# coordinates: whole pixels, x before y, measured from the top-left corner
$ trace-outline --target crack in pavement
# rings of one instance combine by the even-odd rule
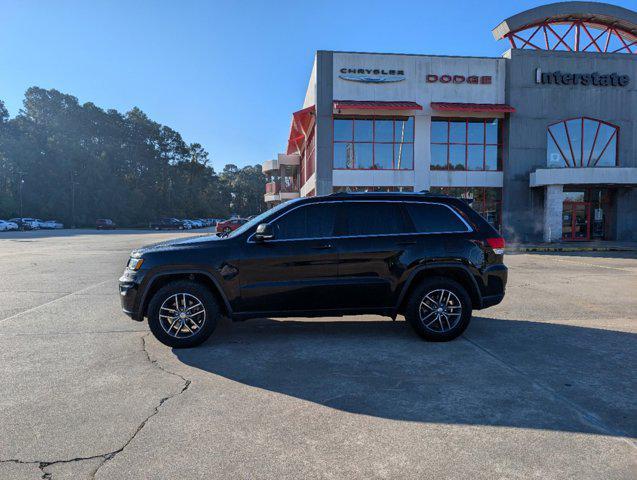
[[[175,393],[162,398],[159,402],[153,409],[152,413],[145,418],[137,427],[133,433],[123,445],[123,446],[113,451],[101,454],[85,457],[78,457],[70,459],[56,460],[49,461],[31,460],[9,459],[0,460],[0,464],[7,463],[11,463],[29,465],[37,465],[42,472],[41,479],[53,479],[52,473],[45,471],[49,466],[90,460],[100,459],[102,460],[96,468],[91,473],[91,478],[95,478],[99,469],[109,461],[114,458],[128,446],[149,421],[153,417],[158,413],[162,405],[167,401],[184,393],[191,386],[191,380],[187,379],[181,375],[166,369],[155,360],[151,359],[146,347],[146,338],[149,333],[141,337],[143,351],[147,360],[153,365],[168,374],[176,376],[183,380],[184,383],[181,389]]]

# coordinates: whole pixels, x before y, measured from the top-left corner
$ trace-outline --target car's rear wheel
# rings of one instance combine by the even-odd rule
[[[472,314],[472,305],[470,297],[465,288],[455,280],[444,277],[432,277],[426,279],[418,285],[412,293],[405,312],[406,319],[418,334],[423,338],[430,341],[448,341],[454,339],[463,333],[470,321]]]
[[[171,282],[162,287],[153,295],[148,308],[148,319],[150,330],[159,341],[173,348],[182,348],[193,347],[205,341],[215,330],[220,313],[219,305],[210,290],[200,283],[185,280]]]

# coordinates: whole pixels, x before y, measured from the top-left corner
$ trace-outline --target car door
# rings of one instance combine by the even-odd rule
[[[299,206],[284,213],[270,223],[274,238],[263,241],[254,241],[251,236],[246,243],[240,266],[242,280],[240,306],[241,312],[280,312],[329,310],[332,306],[332,299],[338,288],[338,276],[337,267],[338,257],[333,237],[337,207],[335,203],[318,202]]]
[[[339,257],[339,278],[341,285],[339,300],[343,309],[378,308],[390,307],[394,304],[396,288],[410,261],[410,248],[416,245],[412,225],[399,201],[369,201],[359,200],[341,203],[337,228],[337,245]]]

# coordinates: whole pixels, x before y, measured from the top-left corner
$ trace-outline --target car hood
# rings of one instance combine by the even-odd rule
[[[193,237],[178,239],[174,239],[154,244],[147,245],[139,248],[132,251],[131,256],[135,257],[139,257],[147,253],[165,251],[184,249],[220,241],[223,239],[213,234],[203,235]]]

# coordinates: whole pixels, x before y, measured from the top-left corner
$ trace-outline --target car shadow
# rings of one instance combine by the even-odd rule
[[[287,395],[346,412],[402,421],[497,426],[605,434],[632,437],[637,434],[637,415],[634,393],[637,389],[636,372],[637,335],[628,333],[566,325],[477,317],[461,339],[446,343],[430,343],[421,341],[403,321],[392,322],[376,317],[364,317],[362,321],[335,319],[300,321],[263,319],[233,324],[223,323],[212,338],[198,348],[173,350],[175,356],[185,364],[247,385]]]

